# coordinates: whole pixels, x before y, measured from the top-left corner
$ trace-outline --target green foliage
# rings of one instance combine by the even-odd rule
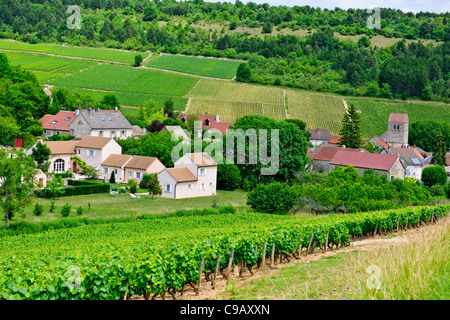
[[[115,182],[115,170],[113,170],[110,177],[109,182],[110,183],[114,184]]]
[[[218,209],[219,207],[217,202],[217,198],[214,196],[212,200],[212,205],[210,206],[214,209]]]
[[[130,193],[135,194],[137,190],[138,184],[138,182],[136,180],[130,179],[128,181],[129,190],[130,188]]]
[[[266,22],[263,27],[262,29],[262,33],[272,33],[273,29],[273,24],[269,22]]]
[[[288,211],[292,208],[295,203],[296,199],[294,190],[291,187],[284,183],[274,183],[266,185],[259,185],[253,190],[248,193],[248,199],[247,204],[251,206],[254,209],[260,212],[271,213],[284,213]]]
[[[48,141],[67,141],[72,140],[76,137],[75,136],[69,135],[61,135],[55,134],[43,140]]]
[[[134,66],[136,67],[140,66],[143,60],[142,55],[138,54],[140,55],[136,55],[134,59]]]
[[[425,151],[430,152],[433,150],[433,147],[436,143],[436,136],[442,133],[446,145],[450,147],[450,123],[445,121],[427,120],[413,122],[409,127],[409,135],[408,140],[410,145],[415,145]]]
[[[340,135],[342,136],[340,140],[340,146],[344,146],[348,148],[352,148],[357,149],[361,148],[362,144],[360,129],[360,117],[354,105],[352,103],[348,109],[348,112],[345,112],[342,123],[342,128],[340,131]]]
[[[234,164],[228,164],[227,165],[225,161],[217,166],[217,189],[222,190],[234,190],[240,187],[242,183],[241,175],[238,167]]]
[[[437,184],[444,185],[447,181],[447,175],[445,170],[443,166],[438,165],[435,165],[426,167],[422,170],[422,174],[421,179],[425,186],[427,186],[432,187],[432,186]]]
[[[439,165],[444,167],[447,166],[447,146],[444,140],[444,138],[441,132],[436,136],[435,146],[434,144],[433,149],[433,154],[430,163],[433,164]]]
[[[37,167],[43,171],[43,172],[47,172],[50,164],[48,162],[51,152],[51,150],[44,144],[40,142],[36,143],[36,147],[32,149],[32,156],[34,160],[37,164]]]
[[[67,203],[66,203],[61,210],[61,215],[64,217],[68,217],[70,214],[71,209],[71,205]]]
[[[161,195],[162,193],[162,191],[158,177],[159,176],[155,173],[153,174],[151,174],[148,181],[147,188],[152,195],[152,199],[154,195]]]
[[[83,211],[82,207],[80,205],[77,209],[77,214],[78,216],[82,215]]]
[[[178,145],[179,141],[173,141],[171,135],[170,131],[165,131],[163,132],[159,132],[149,133],[144,136],[140,138],[139,147],[139,153],[143,156],[156,157],[167,167],[173,167],[172,156],[171,156],[173,148]]]
[[[36,216],[41,216],[43,212],[43,206],[38,203],[36,203],[33,210],[33,214]]]
[[[238,67],[236,73],[236,81],[243,82],[251,82],[252,80],[252,70],[250,66],[246,63],[240,63]]]

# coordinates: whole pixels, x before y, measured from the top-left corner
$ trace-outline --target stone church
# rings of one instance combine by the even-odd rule
[[[392,148],[403,147],[408,147],[408,128],[409,124],[408,119],[408,114],[397,114],[391,113],[388,122],[388,130],[379,137]]]

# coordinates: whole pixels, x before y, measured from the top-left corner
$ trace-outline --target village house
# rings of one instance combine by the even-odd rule
[[[172,140],[176,140],[180,138],[182,138],[182,142],[185,143],[190,143],[190,138],[187,132],[180,126],[167,126],[167,125],[160,131],[167,131],[171,133],[172,139]]]
[[[133,127],[118,109],[113,110],[85,109],[78,108],[75,112],[76,118],[69,126],[70,130],[70,134],[78,138],[82,138],[86,136],[91,136],[115,138],[115,137],[122,138],[126,138],[132,136],[133,131]]]
[[[221,135],[225,135],[228,129],[234,123],[224,122],[220,122],[219,115],[194,114],[194,116],[197,116],[202,125],[202,129],[206,129],[220,133]],[[182,112],[184,113],[180,113],[178,118],[183,122],[186,122],[188,115],[189,114]]]
[[[407,148],[389,148],[389,154],[399,156],[400,160],[405,168],[405,177],[409,177],[420,180],[422,175],[423,162],[424,158],[423,157],[416,148],[411,147]]]
[[[72,172],[71,157],[76,156],[75,147],[79,141],[43,141],[40,138],[34,145],[24,152],[28,155],[31,155],[38,142],[40,142],[47,146],[50,150],[49,163],[50,161],[49,171],[47,172],[54,173],[59,173]]]
[[[326,174],[330,172],[330,162],[333,158],[337,152],[341,150],[347,152],[363,152],[359,149],[343,148],[327,145],[323,145],[316,153],[309,153],[308,155],[313,161],[312,170]]]
[[[53,135],[57,134],[58,135],[70,135],[70,130],[69,125],[76,119],[75,112],[69,111],[60,111],[55,115],[44,115],[40,120],[41,123],[44,130],[43,137],[48,138]]]
[[[316,128],[317,129],[306,129],[307,131],[311,133],[311,135],[309,139],[313,146],[316,147],[321,145],[324,144],[324,145],[328,143],[332,136],[329,130]]]
[[[116,182],[125,182],[125,165],[131,160],[133,156],[129,155],[116,154],[112,154],[101,163],[102,170],[101,175],[107,180],[109,180],[113,171],[114,171],[115,179]]]
[[[327,145],[330,146],[339,147],[340,145],[340,139],[343,137],[339,135],[337,136],[333,136],[327,141]]]
[[[143,174],[158,173],[165,169],[165,166],[160,162],[158,158],[154,157],[134,156],[124,165],[124,179],[126,183],[129,179],[133,179],[138,181],[142,180]]]
[[[395,155],[388,155],[372,153],[356,152],[347,152],[343,150],[338,150],[329,163],[330,171],[334,170],[336,166],[354,166],[362,176],[365,170],[372,169],[380,175],[386,174],[388,180],[395,178],[400,179],[404,179],[405,175],[405,167],[401,162],[399,157]]]
[[[377,136],[376,136],[369,140],[369,141],[373,146],[382,149],[377,153],[382,154],[389,154],[389,145],[379,137]]]
[[[95,168],[101,172],[101,166],[104,161],[112,154],[122,154],[122,147],[112,138],[101,137],[93,136],[85,136],[84,138],[76,142],[75,149],[75,153],[77,157],[86,163],[86,165],[91,166]],[[76,173],[77,166],[76,162],[74,160],[73,165],[73,169]]]
[[[217,163],[206,153],[189,153],[178,159],[174,164],[174,168],[167,168],[161,171],[158,176],[162,190],[162,196],[175,199],[184,198],[204,196],[208,196],[216,194],[217,173]]]

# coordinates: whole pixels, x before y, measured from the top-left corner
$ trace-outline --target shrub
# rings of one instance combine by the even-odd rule
[[[219,208],[219,213],[222,214],[232,214],[236,213],[236,208],[230,205],[226,206],[224,206]]]
[[[113,184],[115,183],[115,171],[113,170],[110,177],[109,182]]]
[[[445,185],[444,190],[447,196],[447,198],[450,198],[450,181]]]
[[[139,183],[139,188],[146,189],[148,189],[149,183],[152,176],[152,174],[144,173],[141,180]]]
[[[136,193],[138,184],[137,181],[131,179],[129,180],[128,181],[128,185],[130,189],[130,193]]]
[[[43,206],[38,203],[37,202],[33,210],[33,214],[36,216],[38,216],[42,215],[43,211]]]
[[[83,211],[83,210],[81,206],[77,208],[77,215],[82,215]]]
[[[283,213],[288,211],[292,208],[296,201],[296,195],[293,188],[288,185],[284,183],[273,183],[266,185],[259,185],[252,191],[248,195],[247,204],[257,211],[271,213]]]
[[[444,185],[447,181],[447,175],[445,170],[443,166],[437,165],[432,165],[434,166],[429,166],[423,169],[421,179],[424,184],[425,185],[430,187],[437,184]]]
[[[61,211],[61,213],[63,217],[68,217],[70,213],[71,209],[71,204],[70,206],[67,202],[63,207]]]
[[[238,168],[235,164],[227,164],[223,163],[218,165],[217,170],[217,189],[222,190],[234,190],[240,187],[242,183],[242,180],[240,172]]]

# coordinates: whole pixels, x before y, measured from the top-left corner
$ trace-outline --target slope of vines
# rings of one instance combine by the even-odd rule
[[[431,206],[346,215],[336,215],[314,218],[301,218],[253,213],[246,213],[145,220],[50,231],[37,234],[5,237],[0,244],[0,299],[123,299],[124,295],[162,295],[168,290],[172,295],[182,290],[186,283],[195,284],[199,278],[199,267],[203,258],[204,264],[203,271],[214,270],[220,253],[219,267],[226,268],[233,250],[233,266],[242,262],[253,266],[262,259],[264,244],[270,249],[275,244],[275,254],[282,253],[295,254],[300,246],[307,247],[312,239],[320,248],[327,244],[347,245],[352,237],[372,234],[374,230],[391,231],[399,227],[420,225],[421,221],[428,222],[449,214],[450,205]],[[272,253],[268,248],[266,258]]]

